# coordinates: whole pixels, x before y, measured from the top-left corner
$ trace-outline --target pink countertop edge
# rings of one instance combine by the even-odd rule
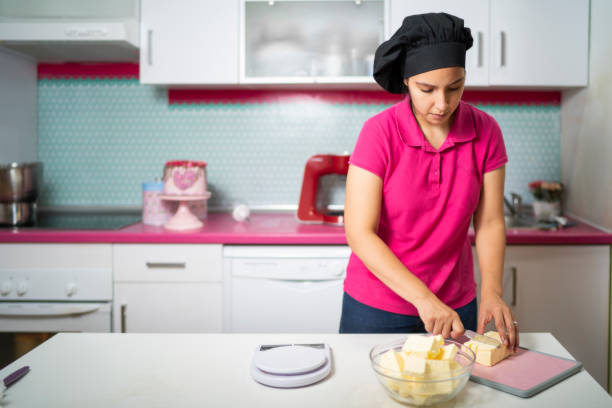
[[[177,232],[138,223],[116,230],[60,230],[25,228],[0,228],[0,243],[208,243],[231,244],[331,244],[346,245],[346,240],[343,227],[317,224],[304,224],[297,221],[294,214],[286,213],[261,213],[252,215],[249,222],[235,222],[228,213],[212,213],[204,222],[204,226],[198,230]],[[612,234],[580,222],[575,226],[556,231],[545,231],[525,229],[507,229],[507,244],[512,245],[528,244],[535,245],[612,245]],[[469,234],[472,243],[474,243],[474,234],[471,230]]]

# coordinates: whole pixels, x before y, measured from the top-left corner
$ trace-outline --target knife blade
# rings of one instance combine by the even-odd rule
[[[465,330],[464,335],[467,337],[472,340],[491,345],[497,348],[501,347],[501,343],[495,339],[492,338],[487,336],[482,335],[470,330]]]

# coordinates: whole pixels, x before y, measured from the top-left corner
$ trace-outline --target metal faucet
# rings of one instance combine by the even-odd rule
[[[510,213],[510,214],[514,220],[519,217],[521,213],[522,207],[522,198],[518,193],[511,192],[511,203],[504,195],[504,202]]]

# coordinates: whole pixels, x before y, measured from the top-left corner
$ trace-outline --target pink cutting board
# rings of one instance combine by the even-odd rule
[[[529,397],[580,371],[583,363],[519,347],[519,351],[492,367],[475,364],[472,371],[471,380],[521,397]]]

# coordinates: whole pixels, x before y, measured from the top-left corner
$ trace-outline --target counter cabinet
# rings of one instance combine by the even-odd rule
[[[609,293],[610,287],[610,246],[604,245],[520,245],[506,247],[503,281],[503,298],[512,308],[520,330],[524,332],[552,332],[604,388],[608,388]],[[474,269],[480,297],[480,270],[474,248]],[[495,330],[491,324],[490,329]]]

